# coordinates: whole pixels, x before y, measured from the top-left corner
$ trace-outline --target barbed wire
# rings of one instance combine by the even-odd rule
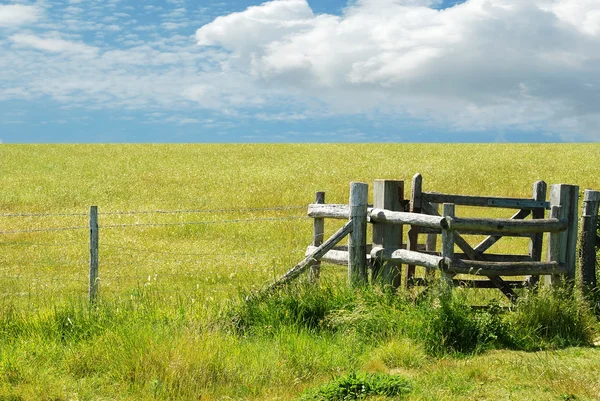
[[[54,213],[22,213],[19,212],[15,213],[0,213],[0,217],[55,217],[76,216],[80,217],[85,216],[89,216],[89,213],[76,212]]]
[[[308,206],[287,205],[282,206],[263,207],[247,208],[229,208],[207,209],[180,209],[171,210],[163,209],[134,211],[112,211],[104,212],[100,211],[98,215],[126,215],[149,214],[173,214],[196,213],[230,213],[237,212],[242,213],[260,211],[270,211],[293,210],[305,209]],[[49,213],[38,213],[16,212],[14,213],[0,213],[0,217],[75,217],[73,216],[82,217],[89,216],[89,213],[79,212]]]
[[[29,260],[24,261],[16,259],[14,260],[0,260],[0,263],[7,265],[12,265],[14,269],[14,265],[36,265],[59,266],[79,266],[84,263],[89,263],[89,259],[81,259],[75,260],[71,259],[53,260],[46,261],[38,260],[33,261]]]
[[[148,253],[169,255],[186,256],[215,256],[215,252],[192,253],[188,252],[179,252],[165,251],[155,250],[147,248],[136,248],[125,246],[117,245],[109,243],[102,243],[102,247],[114,248],[132,251],[142,253]],[[295,248],[291,249],[283,247],[262,247],[256,251],[256,254],[262,253],[270,251],[280,250],[291,251],[299,251],[304,249],[307,247],[299,248]],[[249,256],[255,254],[247,251],[228,251],[223,253],[223,258],[227,255],[236,254],[234,255]]]
[[[171,210],[163,210],[131,211],[98,212],[99,215],[125,215],[148,214],[174,214],[197,213],[229,213],[238,212],[242,213],[260,211],[272,211],[293,210],[304,209],[308,206],[276,206],[272,207],[252,208],[231,208],[209,209],[193,209]]]
[[[75,241],[62,241],[62,239],[60,244],[52,243],[45,243],[25,241],[0,241],[0,246],[4,245],[6,246],[19,245],[30,246],[53,247],[63,247],[67,244],[72,245],[80,245],[84,246],[89,245],[89,242]]]
[[[70,231],[88,229],[90,228],[86,226],[74,226],[72,227],[59,227],[47,228],[41,229],[43,228],[29,229],[20,230],[4,231],[0,231],[0,235],[9,235],[27,233],[47,232]]]
[[[154,227],[177,226],[194,225],[217,224],[229,224],[247,222],[254,222],[281,221],[292,220],[311,219],[307,216],[288,216],[284,217],[261,218],[243,219],[219,220],[204,221],[157,223],[138,223],[116,224],[100,225],[98,229],[137,227]],[[28,233],[48,232],[69,231],[88,229],[90,228],[86,226],[75,226],[71,227],[64,227],[42,228],[29,229],[5,231],[0,231],[0,235],[10,235]]]
[[[279,221],[293,220],[310,219],[309,217],[305,216],[287,216],[289,217],[269,218],[238,219],[226,220],[213,220],[209,221],[187,222],[152,223],[140,223],[118,224],[103,225],[99,226],[99,229],[137,227],[156,227],[173,226],[196,225],[221,224],[229,224],[247,222],[256,222]]]

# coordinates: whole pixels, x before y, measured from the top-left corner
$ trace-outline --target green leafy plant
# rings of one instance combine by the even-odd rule
[[[408,394],[411,390],[410,382],[401,376],[378,373],[374,374],[359,372],[354,372],[347,375],[339,377],[315,389],[310,389],[304,392],[300,399],[303,401],[340,401],[361,400],[371,396],[379,396],[396,397]]]

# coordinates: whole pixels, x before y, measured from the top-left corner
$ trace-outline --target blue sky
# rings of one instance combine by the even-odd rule
[[[209,142],[551,142],[600,140],[600,0],[328,0],[224,1],[158,0],[142,2],[129,0],[0,0],[0,143]]]

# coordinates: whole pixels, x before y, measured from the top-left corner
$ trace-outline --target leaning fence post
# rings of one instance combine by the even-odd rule
[[[454,231],[449,229],[443,228],[442,231],[442,256],[445,262],[450,260],[450,265],[454,258]],[[455,205],[448,203],[444,203],[442,207],[442,217],[455,217]],[[454,275],[453,273],[447,273],[446,271],[442,271],[442,277],[445,282],[451,286],[452,286],[452,279]]]
[[[373,190],[373,208],[404,212],[403,199],[404,201],[404,181],[382,180],[375,180]],[[373,223],[373,247],[377,247],[395,249],[401,248],[402,242],[403,225],[381,224]],[[373,265],[373,281],[379,281],[385,285],[390,285],[394,288],[398,288],[401,283],[401,273],[402,267],[400,263],[388,261],[386,262],[380,261],[376,261]]]
[[[352,182],[350,185],[350,200],[349,198],[350,214],[349,218],[352,222],[352,231],[349,236],[348,245],[349,258],[348,261],[348,275],[350,285],[355,285],[366,284],[368,280],[367,273],[367,258],[366,239],[367,223],[368,183]]]
[[[314,228],[313,241],[312,245],[316,247],[320,246],[323,242],[324,234],[324,218],[314,218],[313,223]],[[321,264],[320,260],[314,262],[309,271],[308,279],[311,284],[319,280]],[[315,203],[318,204],[325,204],[325,192],[316,192]]]
[[[580,269],[579,284],[586,295],[596,288],[597,284],[596,277],[596,251],[598,216],[600,201],[600,191],[585,190],[582,211],[579,240],[579,265]]]
[[[575,279],[577,252],[576,252],[578,229],[578,211],[579,187],[574,185],[560,184],[551,185],[550,194],[550,203],[553,214],[558,213],[552,217],[568,221],[568,226],[566,230],[559,233],[551,234],[548,249],[549,259],[564,263],[567,269],[564,279],[573,283]],[[558,285],[564,280],[560,275],[547,276],[547,283],[554,285]]]
[[[94,303],[96,300],[98,292],[98,250],[99,240],[98,217],[98,210],[97,206],[90,206],[90,218],[89,222],[90,234],[90,259],[89,282],[89,296],[90,302]]]

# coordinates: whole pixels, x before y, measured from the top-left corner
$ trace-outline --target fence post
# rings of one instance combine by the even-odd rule
[[[442,257],[451,261],[454,259],[454,231],[447,229],[442,229]],[[455,204],[445,203],[442,206],[442,217],[455,217]],[[442,271],[442,278],[448,285],[452,286],[452,279],[454,274]]]
[[[368,280],[367,274],[366,237],[367,225],[368,183],[352,182],[350,185],[350,197],[349,201],[350,209],[350,215],[349,217],[352,222],[352,231],[349,236],[348,245],[349,258],[348,261],[348,274],[350,286],[366,284]]]
[[[541,261],[542,256],[543,238],[543,232],[538,234],[534,234],[531,238],[529,246],[529,255],[532,261]],[[536,181],[533,185],[533,190],[532,199],[538,201],[545,201],[547,193],[547,184],[543,181]],[[545,216],[545,209],[543,208],[532,209],[532,219],[543,219]],[[534,286],[538,284],[539,280],[539,276],[528,276],[526,281],[528,285]]]
[[[313,241],[312,245],[316,247],[320,246],[323,242],[324,234],[324,218],[314,218],[313,223],[314,228]],[[308,280],[310,283],[314,283],[319,280],[320,274],[321,263],[320,260],[314,262],[309,271]],[[316,204],[325,204],[325,192],[316,192],[315,201]]]
[[[383,209],[394,211],[404,211],[403,201],[404,199],[404,181],[382,180],[374,180],[373,195],[373,204],[374,208]],[[381,224],[373,223],[373,247],[397,249],[401,248],[402,243],[403,225]],[[372,266],[373,268],[373,282],[378,281],[385,285],[389,285],[397,289],[401,283],[401,273],[402,267],[400,263],[390,262],[374,261]]]
[[[98,217],[98,210],[97,206],[90,206],[90,218],[89,222],[90,234],[90,259],[89,282],[89,298],[91,303],[95,303],[98,292],[98,252],[99,240]]]
[[[584,294],[588,294],[597,287],[596,274],[596,248],[597,238],[598,216],[600,201],[600,191],[594,191],[585,189],[584,198],[582,208],[582,215],[580,219],[579,252],[579,264],[580,270],[579,283]]]
[[[412,179],[410,210],[413,213],[421,213],[422,207],[422,174],[416,173]],[[412,251],[417,251],[418,245],[419,228],[414,225],[410,227],[408,234],[408,241],[407,248]],[[406,270],[406,282],[408,286],[408,282],[415,276],[415,265],[408,265]]]
[[[546,282],[551,285],[558,285],[562,283],[564,279],[574,283],[575,278],[577,253],[576,251],[578,230],[578,211],[579,187],[574,185],[560,184],[553,184],[550,190],[550,203],[553,215],[552,217],[568,221],[568,227],[565,231],[551,234],[548,249],[549,260],[554,260],[565,264],[567,268],[567,272],[564,278],[558,275],[547,276]]]

